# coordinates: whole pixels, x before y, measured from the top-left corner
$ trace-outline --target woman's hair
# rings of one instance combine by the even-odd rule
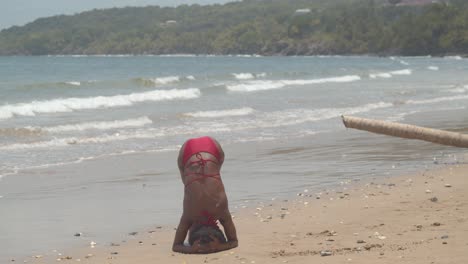
[[[199,240],[201,244],[207,244],[211,242],[212,242],[212,238],[209,236],[212,236],[216,238],[220,243],[224,243],[227,242],[223,232],[218,228],[213,227],[211,226],[207,226],[201,225],[191,232],[189,236],[189,244],[192,245],[195,241]]]

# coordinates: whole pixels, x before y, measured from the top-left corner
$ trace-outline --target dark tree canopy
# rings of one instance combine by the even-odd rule
[[[387,0],[243,0],[245,1],[205,6],[195,5],[182,5],[175,8],[154,6],[117,8],[91,11],[69,16],[65,15],[39,19],[22,27],[11,27],[0,32],[0,55],[104,54],[173,54],[180,53],[203,54],[252,54],[275,55],[354,54],[395,55],[425,55],[468,54],[468,0],[451,0],[450,4],[438,3],[414,6],[389,5]]]

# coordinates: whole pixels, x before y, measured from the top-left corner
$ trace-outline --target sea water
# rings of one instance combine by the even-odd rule
[[[261,201],[290,196],[307,188],[318,190],[352,180],[402,173],[445,162],[459,162],[462,151],[453,148],[346,130],[341,123],[341,114],[401,122],[463,132],[468,131],[468,60],[458,57],[435,58],[427,57],[351,57],[329,56],[300,57],[204,56],[175,55],[171,56],[80,56],[0,57],[0,249],[0,259],[49,250],[54,247],[74,244],[73,232],[87,231],[89,238],[106,242],[118,231],[123,232],[153,223],[168,224],[179,218],[182,187],[174,164],[178,149],[186,139],[203,135],[211,135],[220,141],[228,154],[223,175],[233,209],[242,208],[247,200]]]

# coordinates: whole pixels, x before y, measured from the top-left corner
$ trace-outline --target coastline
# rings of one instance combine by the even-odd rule
[[[161,263],[310,263],[320,261],[331,263],[461,263],[468,259],[468,244],[465,240],[468,235],[468,196],[466,192],[468,182],[465,178],[468,171],[468,164],[449,164],[440,168],[422,171],[418,173],[393,177],[386,177],[343,185],[317,194],[305,190],[293,199],[254,204],[234,212],[234,221],[238,230],[240,246],[233,250],[206,255],[184,255],[171,252],[171,248],[175,224],[166,226],[153,226],[137,233],[128,234],[121,240],[106,245],[84,246],[48,255],[37,255],[25,260],[29,263],[75,262],[86,263],[153,263],[157,261]]]

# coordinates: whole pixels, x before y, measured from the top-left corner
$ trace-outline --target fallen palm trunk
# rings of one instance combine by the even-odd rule
[[[431,142],[444,145],[448,145],[457,147],[468,148],[468,135],[458,133],[422,127],[417,126],[385,121],[368,119],[349,116],[342,116],[343,122],[347,128],[351,128],[368,131],[370,132],[409,139],[417,139]]]

